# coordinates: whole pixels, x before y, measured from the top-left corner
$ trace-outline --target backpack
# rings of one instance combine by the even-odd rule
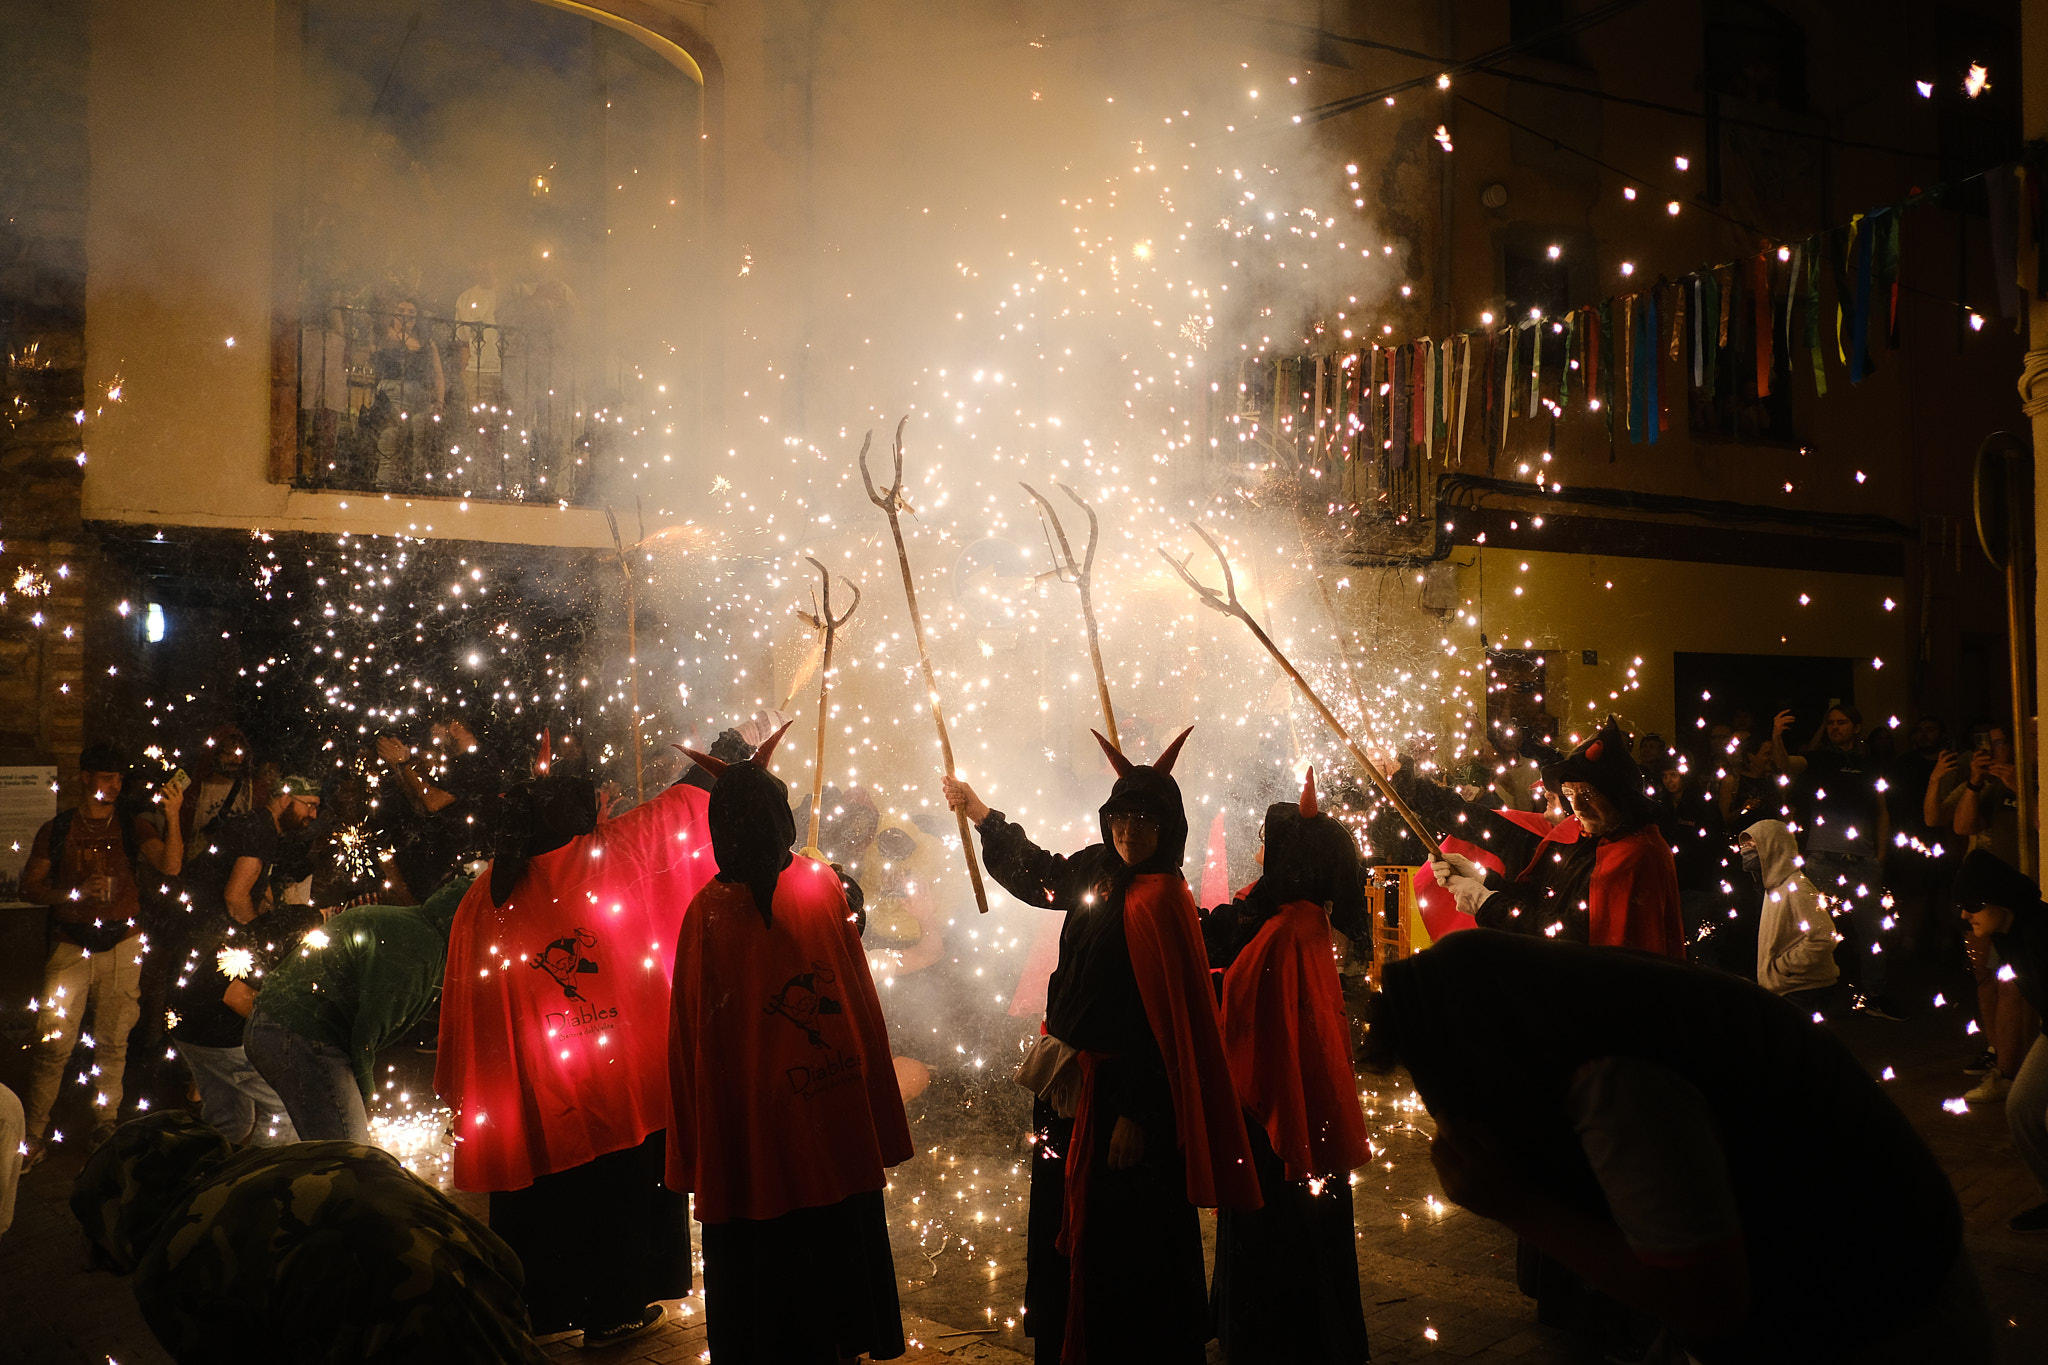
[[[132,927],[126,924],[97,926],[90,924],[61,923],[60,931],[91,952],[109,952],[126,938]],[[72,807],[58,813],[51,821],[49,855],[53,872],[61,872],[70,830],[77,814],[77,807]],[[116,820],[132,879],[139,852],[132,819],[124,819],[117,810]]]

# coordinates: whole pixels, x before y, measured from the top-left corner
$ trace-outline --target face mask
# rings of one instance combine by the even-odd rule
[[[1756,849],[1752,848],[1741,852],[1740,857],[1744,870],[1752,876],[1760,876],[1760,854]]]

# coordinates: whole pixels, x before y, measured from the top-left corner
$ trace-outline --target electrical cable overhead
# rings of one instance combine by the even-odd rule
[[[1410,90],[1437,84],[1440,79],[1480,71],[1493,63],[1561,37],[1573,35],[1597,26],[1640,5],[1644,0],[1611,0],[1605,4],[1523,39],[1505,44],[1465,60],[1444,62],[1438,71],[1310,108],[1294,118],[1299,125],[1322,122]],[[1329,38],[1371,48],[1397,50],[1400,54],[1427,59],[1425,54],[1396,49],[1366,39],[1351,39],[1331,32]]]

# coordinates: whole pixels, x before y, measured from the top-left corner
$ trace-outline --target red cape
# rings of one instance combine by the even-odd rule
[[[1135,876],[1125,898],[1124,922],[1131,962],[1150,1026],[1163,1054],[1176,1116],[1178,1141],[1186,1157],[1187,1199],[1196,1206],[1256,1209],[1262,1201],[1242,1115],[1225,1050],[1194,903],[1185,881],[1178,874],[1160,873]]]
[[[678,924],[693,895],[716,870],[705,819],[708,795],[695,786],[678,786],[561,848],[532,859],[505,907],[491,904],[488,872],[469,888],[452,923],[444,984],[435,1085],[455,1116],[454,1184],[465,1191],[509,1191],[527,1187],[533,1180],[638,1144],[668,1122],[667,1048],[669,987]]]
[[[885,1169],[909,1158],[913,1150],[877,995],[837,877],[826,865],[798,856],[778,879],[770,926],[764,923],[745,885],[712,881],[699,892],[682,924],[676,948],[668,1073],[672,1091],[666,1186],[695,1194],[694,1214],[702,1223],[775,1218],[796,1209],[823,1207],[885,1185]]]
[[[1286,904],[1264,925],[1223,975],[1222,1034],[1239,1101],[1262,1125],[1291,1182],[1309,1177],[1338,1178],[1369,1161],[1372,1155],[1349,1058],[1348,1026],[1326,914],[1308,901]]]
[[[1652,823],[1630,834],[1602,842],[1595,854],[1594,870],[1588,888],[1589,942],[1596,945],[1634,947],[1684,960],[1685,944],[1674,856],[1656,824]],[[1547,856],[1552,850],[1548,841],[1537,850],[1536,858]]]
[[[1425,863],[1414,873],[1414,883],[1421,916],[1433,942],[1448,934],[1476,927],[1475,917],[1457,909],[1454,897],[1436,883],[1431,864]],[[1542,836],[1546,843],[1570,844],[1578,839],[1580,831],[1576,817],[1569,817],[1553,826],[1544,814],[1503,808],[1497,812],[1503,818]],[[1499,856],[1488,844],[1471,842],[1456,836],[1447,836],[1441,841],[1444,849],[1470,858],[1492,871],[1512,875]]]

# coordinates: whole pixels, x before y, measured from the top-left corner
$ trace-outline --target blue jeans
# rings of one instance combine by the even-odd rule
[[[267,1017],[259,1003],[248,1022],[243,1048],[260,1075],[275,1088],[301,1141],[339,1140],[368,1145],[371,1141],[366,1109],[349,1056],[343,1049],[302,1035]]]
[[[2048,1192],[2048,1036],[2036,1036],[2032,1042],[2006,1096],[2006,1115],[2016,1150],[2044,1192]]]
[[[251,1065],[242,1047],[207,1047],[174,1038],[175,1047],[191,1071],[202,1097],[202,1119],[232,1144],[259,1146],[286,1145],[300,1140],[278,1094]]]

